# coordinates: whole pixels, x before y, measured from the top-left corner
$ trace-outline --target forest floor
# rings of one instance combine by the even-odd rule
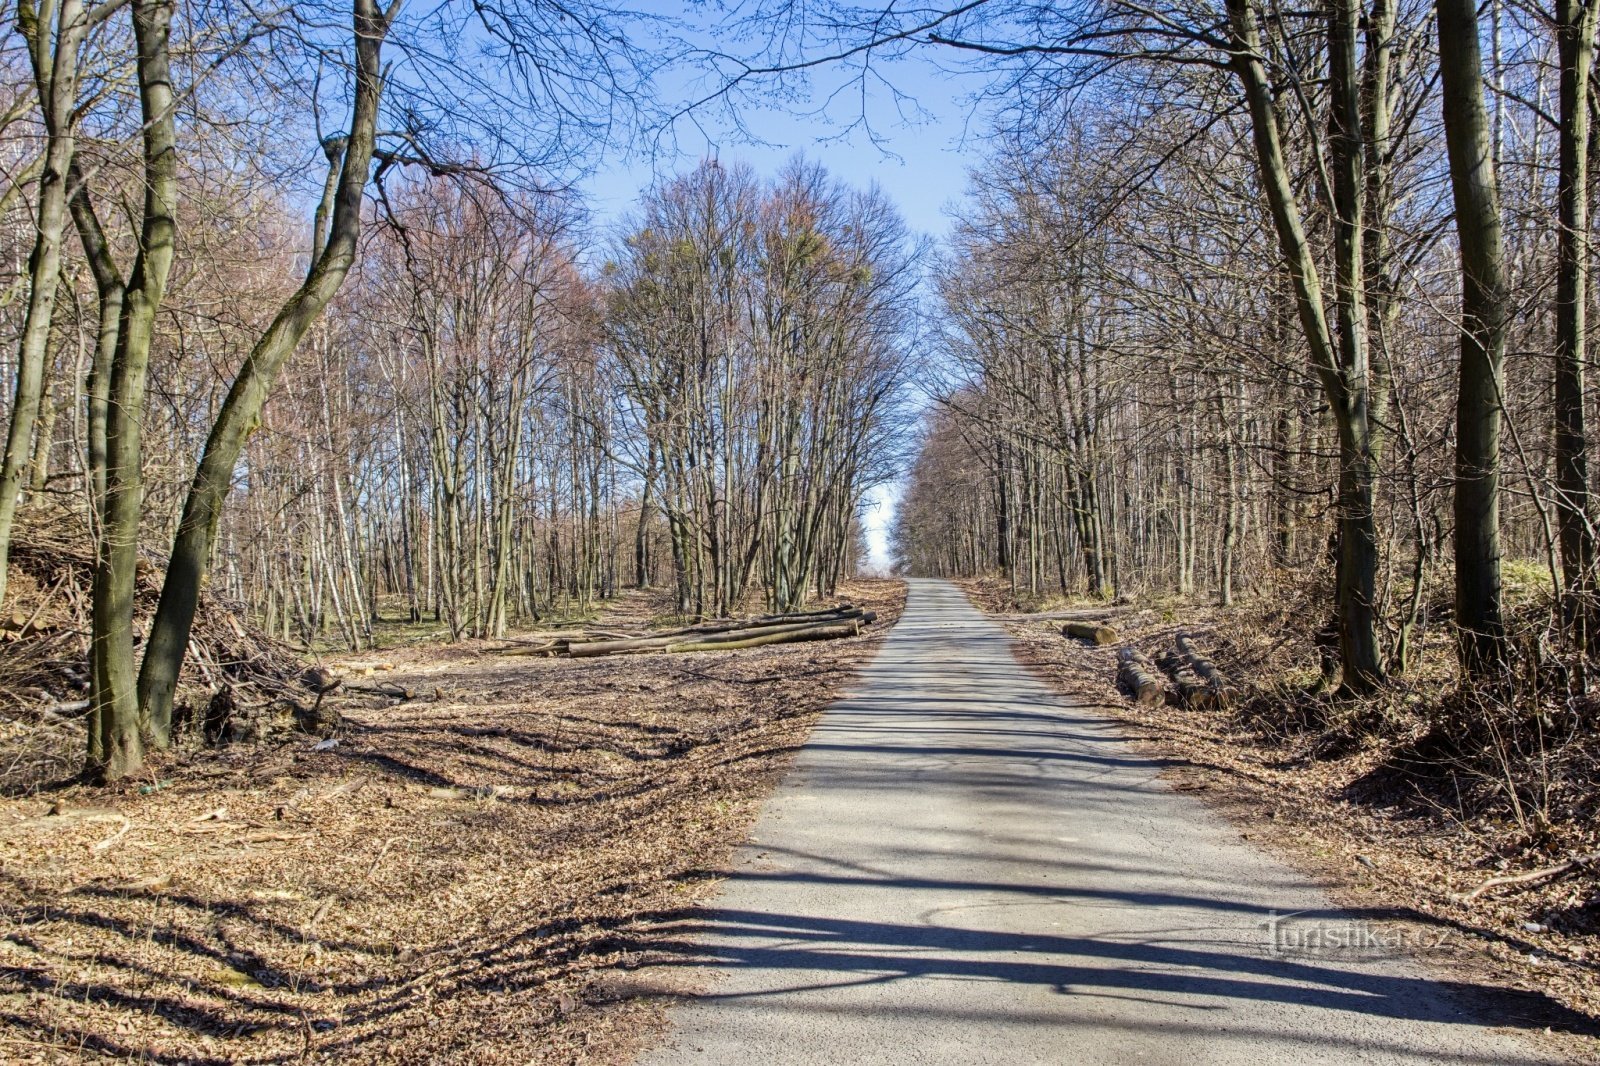
[[[581,660],[494,656],[483,642],[383,652],[395,668],[381,679],[432,694],[413,701],[343,696],[336,744],[301,736],[203,751],[153,764],[147,776],[110,789],[67,784],[0,800],[0,1057],[14,1063],[97,1060],[184,1063],[338,1061],[601,1062],[622,1060],[660,1021],[653,988],[633,972],[651,959],[653,927],[710,895],[724,861],[815,719],[873,653],[905,601],[900,582],[854,582],[840,595],[877,611],[880,621],[862,638],[693,655],[652,654]],[[629,593],[601,619],[611,627],[642,623],[661,611],[656,598]]]
[[[1061,636],[1061,620],[1026,618],[1007,585],[990,580],[960,582],[971,597],[1012,632],[1022,661],[1070,697],[1118,718],[1146,749],[1176,763],[1167,773],[1179,789],[1200,794],[1229,817],[1247,838],[1321,878],[1339,903],[1447,926],[1458,933],[1455,950],[1429,960],[1466,971],[1492,972],[1502,984],[1545,995],[1600,1023],[1600,870],[1593,864],[1466,898],[1491,878],[1533,872],[1600,849],[1592,754],[1552,734],[1545,757],[1532,761],[1512,750],[1480,752],[1444,745],[1424,721],[1452,699],[1428,672],[1379,701],[1347,706],[1299,697],[1308,673],[1285,648],[1294,643],[1306,659],[1305,621],[1281,603],[1224,609],[1183,604],[1048,604],[1106,621],[1117,631],[1117,643],[1099,647]],[[1211,710],[1137,706],[1117,689],[1117,649],[1133,645],[1153,657],[1180,632],[1191,633],[1222,670],[1251,693],[1230,707]]]

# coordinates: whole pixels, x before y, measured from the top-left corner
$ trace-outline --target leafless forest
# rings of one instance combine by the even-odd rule
[[[746,713],[733,744],[799,729],[838,684],[856,652],[750,651],[751,677],[575,663],[585,655],[770,638],[850,637],[900,608],[892,586],[865,583],[870,494],[897,485],[891,543],[899,573],[961,579],[993,611],[1088,610],[1153,648],[1179,630],[1204,632],[1235,681],[1204,727],[1273,758],[1343,767],[1318,795],[1452,806],[1428,832],[1472,837],[1454,863],[1534,869],[1530,884],[1565,894],[1573,960],[1593,941],[1600,787],[1593,663],[1600,640],[1591,358],[1600,131],[1596,0],[1361,0],[1290,10],[1262,0],[968,4],[950,9],[760,3],[683,15],[594,4],[20,0],[9,8],[0,64],[0,664],[10,796],[208,795],[200,770],[278,781],[283,728],[378,752],[386,707],[419,714],[405,772],[459,801],[475,768],[522,766],[413,710],[425,698],[465,722],[510,684],[527,706],[637,688],[666,703],[703,684]],[[878,187],[844,181],[799,153],[780,171],[674,155],[675,131],[704,122],[759,140],[762,115],[803,97],[814,71],[835,71],[847,94],[902,96],[894,72],[916,62],[983,76],[968,137],[982,145],[945,241],[919,234]],[[725,848],[743,824],[723,807],[771,782],[763,748],[749,766],[704,787],[662,776],[663,805],[635,812],[662,871],[686,793],[718,808],[696,847]],[[659,159],[659,178],[621,218],[596,218],[578,183],[622,153]],[[612,802],[605,751],[629,751],[617,719],[579,743],[573,789]],[[732,734],[667,722],[649,699],[624,712],[708,746]],[[452,688],[429,672],[468,654],[509,656]],[[1112,681],[1115,663],[1045,651],[1047,668]],[[105,1041],[118,1016],[105,998],[72,1039]],[[4,876],[12,904],[35,893],[60,872]],[[1595,1009],[1591,966],[1564,1001]],[[174,1062],[202,1046],[162,1030]],[[150,824],[189,814],[162,796]],[[827,682],[800,692],[793,672],[812,668]]]

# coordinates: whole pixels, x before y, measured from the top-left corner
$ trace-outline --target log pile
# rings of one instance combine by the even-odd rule
[[[1162,672],[1171,680],[1177,705],[1187,708],[1203,710],[1229,706],[1235,695],[1235,689],[1212,661],[1199,650],[1190,634],[1180,633],[1175,636],[1174,647],[1157,654],[1156,662]],[[1120,654],[1119,683],[1142,704],[1147,703],[1144,695],[1133,686],[1134,671],[1149,664],[1134,649],[1124,649]]]
[[[1167,689],[1165,682],[1146,657],[1133,648],[1124,648],[1119,651],[1119,667],[1118,678],[1121,688],[1140,706],[1158,706],[1166,701]]]
[[[1180,633],[1174,638],[1177,651],[1191,670],[1213,691],[1217,705],[1226,706],[1233,701],[1235,693],[1233,687],[1225,676],[1210,659],[1199,651],[1188,634]]]
[[[854,636],[877,619],[875,613],[849,604],[821,610],[767,615],[750,619],[714,619],[670,631],[641,633],[589,630],[557,634],[536,634],[498,650],[499,654],[511,656],[586,658],[623,654],[655,652],[674,654],[741,649]]]

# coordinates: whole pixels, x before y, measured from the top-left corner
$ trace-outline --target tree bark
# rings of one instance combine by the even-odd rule
[[[350,132],[343,144],[326,144],[331,169],[342,159],[334,191],[328,235],[302,286],[285,305],[249,354],[218,414],[187,496],[139,679],[139,704],[150,722],[156,744],[164,746],[170,737],[173,697],[218,522],[243,445],[259,424],[260,414],[280,370],[342,284],[356,256],[361,204],[372,163],[382,85],[381,46],[398,2],[386,13],[372,0],[354,0],[355,94]]]
[[[76,146],[75,135],[80,48],[92,23],[80,0],[44,0],[36,6],[29,0],[17,4],[17,22],[28,48],[45,136],[45,147],[37,197],[34,242],[28,263],[29,297],[20,340],[12,412],[0,472],[0,603],[4,603],[11,532],[31,454],[31,445],[45,377],[49,343],[61,270],[61,246],[68,220],[69,177]]]
[[[138,249],[125,289],[114,358],[110,367],[105,435],[104,497],[101,508],[101,544],[92,590],[90,772],[109,780],[122,778],[142,767],[146,734],[136,699],[133,629],[142,487],[142,424],[154,320],[164,296],[175,250],[177,197],[176,122],[169,44],[174,5],[168,0],[135,0],[132,9],[143,132],[142,151],[145,189]]]
[[[1589,101],[1599,3],[1594,0],[1556,0],[1556,26],[1559,62],[1558,261],[1555,316],[1554,438],[1556,498],[1566,618],[1580,647],[1596,639],[1593,602],[1595,549],[1591,520],[1585,405],[1586,314],[1589,273],[1588,197]]]
[[[1353,693],[1369,692],[1385,680],[1376,629],[1375,592],[1378,563],[1364,334],[1364,310],[1357,287],[1361,279],[1361,183],[1351,187],[1346,153],[1359,153],[1359,134],[1352,136],[1343,117],[1335,154],[1337,231],[1335,252],[1339,336],[1329,326],[1315,252],[1305,232],[1284,152],[1277,114],[1252,0],[1226,0],[1235,47],[1230,63],[1242,86],[1249,109],[1258,169],[1312,359],[1335,419],[1339,442],[1338,517],[1340,549],[1338,572],[1338,610],[1344,690]],[[1336,52],[1353,47],[1353,12],[1350,0],[1341,0],[1331,16],[1330,44]],[[1353,87],[1342,84],[1338,87],[1348,96]],[[1335,104],[1336,113],[1349,109],[1345,104]],[[1347,55],[1338,65],[1354,63]]]
[[[1508,303],[1492,136],[1483,95],[1483,72],[1475,0],[1437,0],[1443,120],[1456,213],[1462,281],[1461,331],[1455,472],[1455,601],[1459,659],[1466,674],[1480,677],[1498,670],[1504,660],[1504,637],[1501,610],[1501,551],[1499,531],[1499,461],[1503,375]]]

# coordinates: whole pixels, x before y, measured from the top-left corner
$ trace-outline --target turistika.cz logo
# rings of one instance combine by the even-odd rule
[[[1449,929],[1422,933],[1353,920],[1343,921],[1303,917],[1314,912],[1304,911],[1280,915],[1271,910],[1267,917],[1256,926],[1267,932],[1265,947],[1270,955],[1306,956],[1382,957],[1441,948],[1450,936]]]

